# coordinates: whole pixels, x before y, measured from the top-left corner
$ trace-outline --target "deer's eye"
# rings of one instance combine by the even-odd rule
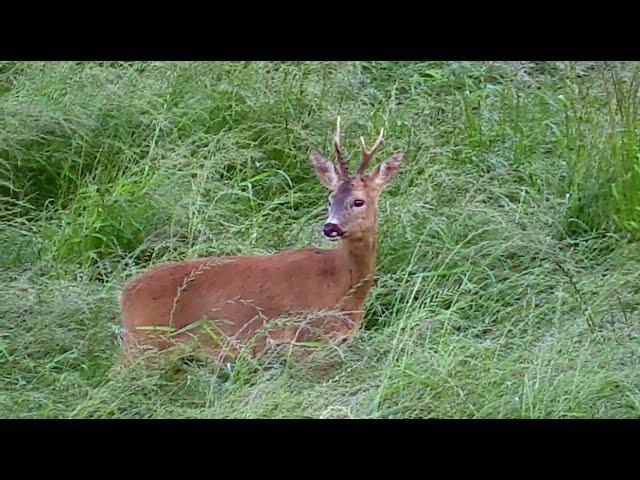
[[[365,202],[365,201],[361,199],[357,199],[353,201],[353,206],[357,208],[364,206]]]

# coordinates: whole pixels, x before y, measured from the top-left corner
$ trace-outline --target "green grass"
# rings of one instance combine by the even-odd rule
[[[640,170],[639,107],[640,64],[560,63],[393,63],[3,63],[0,71],[0,418],[116,417],[515,418],[640,417]],[[336,115],[343,116],[349,157],[356,162],[360,134],[372,139],[382,125],[388,138],[381,154],[406,149],[405,169],[380,201],[379,280],[368,297],[365,326],[344,348],[327,350],[301,363],[275,354],[256,362],[244,357],[233,365],[212,366],[203,358],[187,364],[165,355],[155,363],[126,367],[119,364],[117,295],[123,283],[139,272],[166,261],[216,254],[264,253],[324,243],[319,234],[328,195],[315,179],[306,156],[311,145],[329,150]]]

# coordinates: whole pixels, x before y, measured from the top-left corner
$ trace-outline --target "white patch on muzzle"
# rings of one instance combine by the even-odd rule
[[[325,223],[330,223],[335,224],[339,226],[339,222],[337,218],[333,216],[330,216]]]

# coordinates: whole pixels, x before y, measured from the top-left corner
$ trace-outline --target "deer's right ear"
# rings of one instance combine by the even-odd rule
[[[320,182],[326,187],[332,190],[336,188],[339,182],[338,174],[333,163],[317,151],[313,149],[310,153],[310,159],[316,176]]]

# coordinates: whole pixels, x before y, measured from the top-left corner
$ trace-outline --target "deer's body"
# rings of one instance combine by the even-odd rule
[[[140,275],[126,286],[121,300],[127,343],[131,343],[138,329],[137,339],[158,349],[163,349],[175,342],[189,340],[197,333],[202,344],[217,354],[234,356],[260,330],[251,347],[251,352],[258,355],[270,341],[287,343],[321,337],[336,341],[345,340],[359,328],[363,315],[363,303],[372,284],[375,265],[375,253],[352,255],[346,242],[343,248],[327,249],[310,248],[286,251],[275,255],[224,257],[217,257],[165,264]],[[210,336],[195,328],[169,337],[147,327],[171,327],[175,332],[203,319],[211,320],[207,323],[219,339],[224,336],[227,349],[224,353]],[[300,321],[287,325],[265,326],[269,321],[281,316],[297,316]]]
[[[310,157],[320,182],[332,190],[330,215],[323,231],[326,237],[333,240],[342,239],[341,245],[334,249],[307,248],[260,256],[215,257],[164,264],[142,274],[128,283],[121,297],[125,346],[149,346],[161,351],[174,343],[180,343],[197,338],[201,345],[222,359],[232,358],[245,348],[254,356],[271,344],[324,340],[341,343],[355,333],[362,321],[366,296],[373,283],[376,263],[376,209],[378,195],[400,165],[401,154],[397,154],[379,166],[373,174],[364,177],[360,168],[356,177],[349,177],[337,133],[335,145],[341,170],[315,151]],[[364,167],[381,141],[381,136],[371,152],[365,152]],[[293,321],[273,321],[282,318],[297,319]]]

